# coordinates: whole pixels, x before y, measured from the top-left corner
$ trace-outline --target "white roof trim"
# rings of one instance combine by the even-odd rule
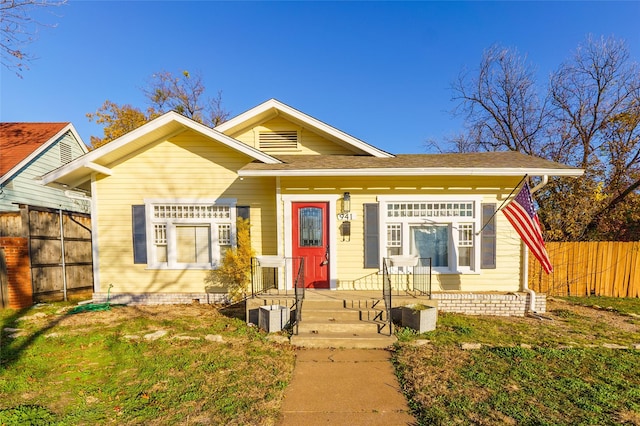
[[[43,176],[42,180],[45,185],[54,181],[77,169],[84,167],[101,173],[110,174],[109,169],[96,163],[101,157],[114,151],[134,141],[140,137],[146,134],[172,122],[176,122],[187,128],[191,129],[211,138],[253,158],[268,164],[279,164],[281,161],[250,146],[173,111],[170,111],[155,119],[105,145],[102,146]]]
[[[47,149],[66,133],[70,132],[82,150],[85,154],[88,152],[88,148],[81,138],[72,124],[70,122],[46,142],[39,147],[24,159],[7,172],[6,174],[0,177],[0,185],[12,177],[21,169]]]
[[[408,169],[388,168],[364,168],[360,169],[318,169],[296,170],[241,170],[238,172],[239,176],[253,177],[258,176],[374,176],[457,176],[461,175],[470,176],[523,176],[525,173],[533,176],[581,176],[584,172],[583,170],[567,169],[532,169],[510,168],[412,168]]]
[[[352,146],[373,156],[383,158],[391,158],[395,156],[377,148],[308,115],[285,104],[275,99],[271,99],[215,127],[217,131],[224,132],[234,127],[242,124],[242,123],[271,109],[285,113],[304,123],[310,127],[315,128],[332,136]]]

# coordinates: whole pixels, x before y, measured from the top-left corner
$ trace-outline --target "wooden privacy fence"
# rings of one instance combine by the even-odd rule
[[[90,216],[88,214],[33,206],[20,205],[20,212],[0,214],[0,237],[14,237],[24,239],[28,247],[27,255],[30,268],[31,282],[34,302],[66,299],[68,297],[90,297],[93,290],[93,278]]]
[[[549,242],[547,248],[554,270],[552,274],[546,275],[534,256],[529,256],[529,287],[535,291],[553,296],[598,296],[621,297],[640,297],[640,242]]]

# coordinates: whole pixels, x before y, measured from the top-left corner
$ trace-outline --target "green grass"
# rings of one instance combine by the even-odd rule
[[[0,352],[0,424],[178,424],[273,424],[278,417],[283,392],[291,376],[294,362],[293,349],[268,342],[265,334],[239,320],[225,317],[207,305],[180,308],[180,313],[163,310],[131,307],[72,315],[56,314],[62,305],[56,305],[38,310],[32,309],[26,312],[0,311],[0,324],[4,327],[19,328],[25,331],[24,336],[13,339],[3,333]],[[141,336],[158,330],[168,330],[167,337],[154,341],[147,341]],[[46,317],[28,321],[15,321],[16,317],[32,315],[42,311]],[[224,340],[222,344],[203,339],[208,334],[220,334]],[[196,340],[180,340],[171,338],[180,335],[200,338]]]
[[[561,299],[565,300],[571,303],[577,304],[582,306],[595,307],[613,311],[624,314],[633,314],[640,315],[640,303],[638,303],[638,299],[626,298],[618,298],[598,296],[594,296],[590,297],[562,297]]]
[[[13,339],[3,330],[0,342],[0,425],[141,424],[211,424],[250,425],[273,424],[278,420],[281,401],[292,374],[295,356],[292,347],[267,342],[266,334],[207,305],[174,307],[130,307],[71,315],[64,313],[71,305],[57,304],[21,311],[0,310],[0,328],[20,328],[24,334]],[[640,299],[614,300],[620,304],[597,302],[605,310],[585,308],[590,299],[549,303],[546,319],[482,317],[440,313],[436,330],[422,335],[405,328],[397,328],[398,344],[392,354],[397,376],[420,425],[472,424],[477,425],[589,425],[640,424],[640,350],[614,350],[603,347],[606,342],[629,346],[640,343],[640,319],[627,315],[640,309]],[[162,339],[148,342],[141,336],[163,329],[169,333]],[[480,350],[461,350],[461,343],[483,343]],[[207,334],[222,335],[223,344],[204,340]],[[431,344],[416,346],[411,343],[417,339],[429,339]],[[175,336],[191,336],[199,340],[178,340]]]
[[[640,350],[631,349],[633,344],[640,344],[640,324],[614,312],[582,312],[561,304],[546,315],[550,320],[521,318],[478,317],[440,313],[436,330],[421,335],[398,329],[400,343],[395,348],[393,359],[397,375],[420,425],[472,424],[477,425],[515,424],[520,425],[599,425],[640,424]],[[640,299],[621,301],[627,313],[640,307]],[[461,350],[461,343],[483,343],[479,350]],[[614,343],[629,346],[626,350],[604,348],[603,343]],[[429,345],[412,345],[411,341],[418,338],[431,340]]]

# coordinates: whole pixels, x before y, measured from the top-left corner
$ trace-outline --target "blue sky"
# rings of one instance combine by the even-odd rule
[[[3,67],[1,71],[0,121],[71,121],[87,144],[91,135],[102,135],[101,127],[87,120],[86,113],[93,112],[107,100],[144,108],[146,104],[141,90],[154,72],[165,70],[176,74],[184,70],[201,73],[210,96],[222,90],[223,106],[234,116],[272,97],[380,148],[395,153],[425,153],[425,139],[441,140],[462,130],[460,120],[452,117],[451,84],[463,68],[477,68],[483,51],[495,43],[516,48],[538,67],[539,84],[545,85],[550,73],[569,57],[588,34],[626,39],[634,61],[640,61],[640,2],[247,2],[71,1],[66,6],[33,16],[41,22],[58,24],[56,28],[41,28],[37,40],[27,48],[37,57],[21,79]]]

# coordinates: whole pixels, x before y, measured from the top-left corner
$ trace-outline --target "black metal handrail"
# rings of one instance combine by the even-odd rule
[[[294,334],[298,335],[298,326],[300,321],[302,321],[302,306],[305,294],[304,269],[304,258],[297,258],[299,261],[298,269],[293,283],[295,299],[294,308],[295,313],[294,320]]]
[[[391,336],[393,332],[392,313],[392,294],[391,277],[390,277],[387,265],[387,259],[383,259],[383,299],[385,304],[386,316],[387,323],[389,335]]]

